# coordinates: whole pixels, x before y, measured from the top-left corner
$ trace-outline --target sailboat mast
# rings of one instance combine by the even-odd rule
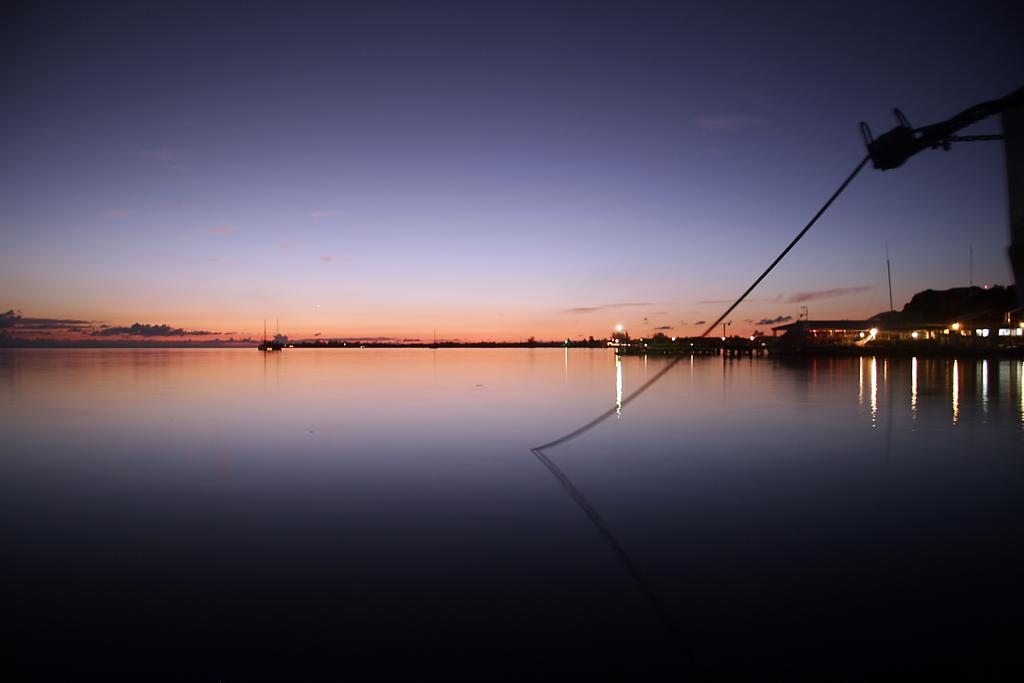
[[[887,268],[888,282],[890,305],[890,312],[894,311],[892,291],[891,272],[891,268],[890,264],[888,246],[886,242],[886,256]]]

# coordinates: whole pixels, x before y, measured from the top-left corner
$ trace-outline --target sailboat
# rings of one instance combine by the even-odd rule
[[[284,348],[284,344],[277,341],[268,341],[266,335],[266,320],[264,320],[264,326],[263,341],[258,345],[258,350],[266,352],[267,351],[279,351]]]

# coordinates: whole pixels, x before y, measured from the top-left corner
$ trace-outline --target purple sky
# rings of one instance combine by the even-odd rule
[[[34,2],[4,16],[0,63],[4,103],[0,110],[0,308],[34,316],[259,334],[265,317],[293,336],[385,336],[510,339],[603,336],[619,321],[641,334],[662,326],[693,335],[740,293],[792,237],[864,153],[856,123],[867,119],[877,135],[894,126],[893,105],[921,126],[1017,88],[1024,72],[1023,12],[1004,1],[937,8],[934,3],[674,3],[667,9],[641,3],[464,3],[337,3],[328,9],[291,3],[124,4],[75,2],[64,8]],[[968,284],[968,245],[974,243],[975,283],[1010,283],[1004,167],[1000,143],[971,143],[920,155],[895,172],[867,171],[733,318],[736,333],[809,306],[811,317],[864,316],[888,308],[884,245],[889,242],[897,307],[918,290]],[[988,121],[972,132],[998,132],[998,121]]]

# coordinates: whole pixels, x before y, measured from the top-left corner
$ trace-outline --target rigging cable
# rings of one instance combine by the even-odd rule
[[[765,278],[805,235],[858,174],[869,160],[871,156],[865,156],[805,226],[775,259],[733,304],[726,309],[698,338],[704,338],[722,322]],[[643,393],[682,360],[681,356],[673,360],[616,406],[612,407],[586,424],[554,440],[531,449],[532,452],[542,451],[566,442],[586,432],[614,414],[620,409]]]
[[[561,484],[573,500],[588,517],[607,543],[628,574],[638,586],[667,632],[675,632],[678,628],[652,588],[629,557],[610,529],[587,499],[562,470],[543,451],[564,443],[588,431],[613,415],[622,407],[641,395],[683,359],[678,356],[618,404],[580,427],[552,441],[530,449],[540,462]],[[870,155],[863,158],[805,226],[775,259],[733,304],[698,337],[703,339],[722,322],[764,279],[806,234],[859,173],[870,159]]]

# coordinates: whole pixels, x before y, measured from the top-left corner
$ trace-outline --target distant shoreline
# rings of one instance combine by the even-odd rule
[[[333,344],[300,342],[287,344],[287,349],[349,349],[372,348],[422,348],[426,349],[459,348],[608,348],[607,340],[595,340],[594,342],[576,341],[567,343],[563,341],[537,342],[440,342],[436,344],[424,343],[348,342]],[[148,342],[144,343],[132,342],[50,342],[42,343],[13,341],[0,341],[0,349],[254,349],[258,348],[256,342],[239,343],[235,342],[216,343],[206,342]]]
[[[830,346],[795,348],[782,348],[771,344],[762,358],[783,359],[873,356],[877,357],[962,358],[1024,358],[1024,347],[987,347],[960,345],[898,344],[873,346]],[[430,349],[612,349],[604,339],[592,342],[495,342],[426,344],[422,343],[384,343],[380,342],[329,344],[295,343],[280,352],[297,349]],[[191,349],[200,350],[257,350],[254,344],[169,343],[144,344],[76,343],[37,345],[0,343],[0,351],[9,349],[34,350],[175,350]],[[626,352],[620,355],[663,357],[684,357],[694,354],[690,349],[669,349],[656,347],[647,350]],[[695,355],[709,355],[707,351],[721,351],[707,347]]]

